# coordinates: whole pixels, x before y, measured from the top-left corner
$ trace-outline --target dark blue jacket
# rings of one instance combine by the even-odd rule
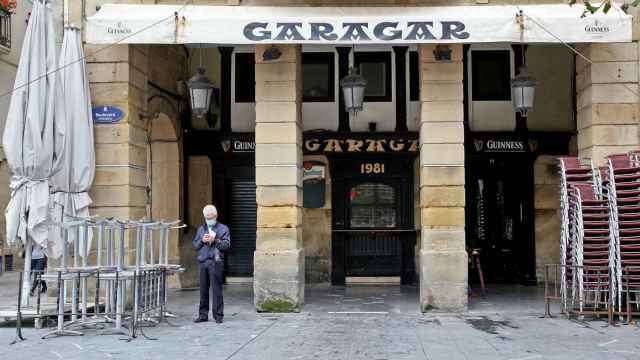
[[[218,222],[211,229],[216,233],[215,238],[215,243],[205,244],[202,240],[204,235],[208,233],[208,228],[206,224],[200,226],[193,240],[193,245],[197,252],[197,258],[199,262],[204,262],[208,260],[223,261],[224,259],[224,252],[230,248],[230,242],[231,242],[229,230],[227,226]]]

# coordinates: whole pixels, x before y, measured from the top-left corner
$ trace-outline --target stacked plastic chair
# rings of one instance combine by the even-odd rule
[[[622,311],[622,299],[627,293],[627,301],[630,302],[629,297],[633,296],[637,307],[640,293],[640,165],[637,152],[628,154],[618,154],[609,156],[607,160],[611,180],[610,185],[611,196],[609,197],[613,223],[614,221],[613,235],[616,247],[615,268],[617,309]]]

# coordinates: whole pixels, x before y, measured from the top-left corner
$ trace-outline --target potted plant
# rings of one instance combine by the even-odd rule
[[[0,0],[0,13],[3,13],[9,15],[13,14],[15,12],[17,5],[17,0]]]

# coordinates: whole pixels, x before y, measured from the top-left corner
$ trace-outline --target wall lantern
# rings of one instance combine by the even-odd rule
[[[212,95],[214,91],[214,85],[205,75],[205,70],[202,66],[202,49],[200,49],[200,65],[197,70],[195,75],[187,82],[187,87],[189,94],[190,104],[192,113],[198,118],[202,118],[208,113],[210,108]]]
[[[273,45],[267,49],[263,52],[263,61],[272,61],[280,59],[281,55],[282,57],[282,52],[275,46]]]
[[[528,112],[533,109],[535,94],[535,90],[537,82],[529,73],[526,65],[522,65],[519,69],[519,72],[517,76],[511,80],[512,101],[514,109],[517,112],[523,117],[527,117]]]
[[[436,61],[450,61],[451,59],[451,55],[452,51],[450,47],[447,45],[438,44],[440,45],[436,45],[435,49],[433,51],[434,57]]]
[[[358,74],[353,67],[351,67],[348,75],[341,79],[340,84],[342,88],[344,97],[345,110],[356,117],[358,112],[363,110],[364,95],[367,82],[363,77]]]
[[[196,73],[187,83],[191,108],[193,114],[200,118],[207,114],[211,103],[211,99],[214,87],[212,82],[204,75],[205,71],[203,67],[199,67]]]

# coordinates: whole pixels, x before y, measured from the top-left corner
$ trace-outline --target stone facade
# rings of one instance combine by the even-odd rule
[[[604,165],[606,155],[626,152],[637,148],[640,143],[638,128],[639,119],[638,92],[638,42],[620,44],[592,44],[582,48],[583,54],[594,63],[590,64],[578,56],[576,62],[577,120],[579,157],[591,159],[598,165]]]
[[[297,45],[278,46],[283,55],[277,62],[263,62],[263,53],[270,45],[258,45],[255,52],[256,66],[256,126],[255,131],[257,225],[256,251],[254,257],[254,302],[258,311],[298,311],[304,302],[305,268],[304,250],[302,244],[302,205],[301,188],[302,184],[301,77],[301,47]],[[284,199],[279,194],[288,194]]]
[[[420,263],[420,306],[423,311],[436,310],[464,310],[467,305],[467,254],[465,248],[465,187],[463,105],[463,78],[462,45],[450,45],[452,52],[450,62],[435,61],[433,53],[435,45],[419,45],[422,113],[420,131],[420,174],[421,238]]]
[[[87,62],[94,105],[116,105],[125,111],[125,118],[117,124],[96,126],[96,179],[90,194],[94,200],[92,213],[120,218],[163,217],[183,217],[193,227],[202,221],[201,208],[213,198],[211,182],[214,170],[208,157],[190,158],[188,179],[170,175],[181,168],[180,124],[175,109],[149,101],[157,91],[150,88],[149,81],[170,92],[179,93],[178,82],[190,76],[183,49],[178,46],[115,45],[107,49],[86,44]],[[316,210],[302,210],[302,161],[301,74],[300,45],[278,46],[283,54],[278,61],[264,62],[261,55],[269,45],[256,46],[256,122],[257,248],[254,259],[255,307],[261,311],[298,311],[304,303],[305,272],[309,280],[328,281],[331,265],[331,186],[327,187],[327,207]],[[420,306],[422,310],[465,310],[467,303],[467,254],[465,248],[465,182],[464,109],[462,45],[449,45],[452,51],[451,61],[435,61],[433,54],[434,45],[419,45],[421,83],[420,156],[416,163],[416,227],[420,229],[417,259],[420,282]],[[579,155],[601,164],[605,155],[635,149],[640,142],[638,131],[638,44],[593,44],[580,49],[595,63],[591,65],[577,57],[576,66],[577,121]],[[541,157],[535,164],[536,259],[539,266],[557,259],[557,182],[553,157]],[[189,242],[194,227],[184,236],[172,238],[171,259],[186,265],[188,270],[175,285],[195,287],[193,252]],[[351,1],[347,5],[395,5],[476,4],[472,1],[435,1],[378,0],[373,2]],[[247,0],[241,5],[345,5],[344,1]],[[73,1],[68,15],[73,23],[82,24],[81,15],[91,16],[98,5],[115,1],[88,0],[84,9]],[[188,184],[188,214],[181,213],[183,199],[178,191],[186,180]],[[240,5],[238,0],[198,0],[195,4]],[[176,4],[169,0],[120,0],[119,3]],[[0,176],[0,180],[7,189],[7,176]],[[519,3],[515,1],[500,1],[495,3]]]
[[[560,184],[557,156],[545,155],[537,158],[534,164],[534,197],[535,219],[535,240],[536,274],[537,281],[541,284],[544,280],[544,270],[546,264],[555,264],[559,262],[560,250],[560,204],[559,200]]]
[[[324,156],[311,155],[303,157],[305,161],[318,161],[326,164],[325,187],[325,205],[321,208],[304,208],[303,211],[302,225],[303,231],[302,235],[305,252],[305,279],[306,283],[326,283],[330,282],[331,270],[332,208],[332,189],[330,168],[328,165],[328,159]]]

